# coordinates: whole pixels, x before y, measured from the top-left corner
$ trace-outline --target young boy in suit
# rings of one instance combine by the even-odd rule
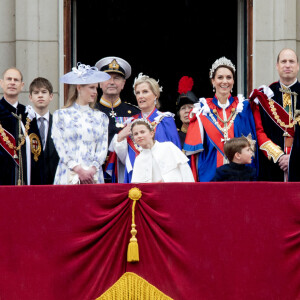
[[[41,152],[38,156],[36,161],[37,163],[35,167],[40,169],[40,173],[42,177],[42,184],[53,184],[55,174],[59,158],[54,145],[51,137],[52,119],[52,115],[49,111],[49,105],[53,98],[53,89],[52,85],[49,80],[39,77],[33,80],[30,85],[29,90],[29,98],[33,105],[36,115],[36,125],[39,130],[39,136]]]
[[[256,181],[256,169],[246,165],[251,163],[253,155],[253,151],[249,142],[246,137],[240,137],[238,138],[233,138],[226,142],[224,146],[224,152],[226,156],[230,163],[217,168],[216,173],[212,181]]]

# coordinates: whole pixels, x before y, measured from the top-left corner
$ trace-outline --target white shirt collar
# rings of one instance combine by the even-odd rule
[[[222,109],[226,109],[229,105],[230,104],[228,98],[225,104],[220,103],[219,99],[218,102],[218,106],[222,108]]]
[[[40,117],[44,117],[49,123],[50,114],[49,111],[44,115],[43,116],[39,115],[36,111],[36,118],[38,121]]]

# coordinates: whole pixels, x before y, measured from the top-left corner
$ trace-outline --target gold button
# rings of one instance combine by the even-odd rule
[[[129,115],[131,112],[131,110],[128,110]]]

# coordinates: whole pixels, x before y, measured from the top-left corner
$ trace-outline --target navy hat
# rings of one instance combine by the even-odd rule
[[[94,67],[90,67],[89,65],[85,65],[78,62],[77,67],[73,67],[71,72],[67,73],[60,78],[60,82],[68,84],[79,84],[77,85],[92,84],[102,82],[108,80],[111,76],[108,74],[104,72],[99,71],[98,68]]]
[[[195,94],[192,91],[192,89],[194,82],[192,78],[187,76],[184,76],[180,79],[178,87],[179,96],[177,99],[176,103],[177,107],[177,112],[183,105],[188,104],[193,104],[198,102],[199,101]]]
[[[129,78],[131,74],[131,67],[127,61],[121,58],[114,56],[110,56],[112,57],[106,57],[99,60],[95,65],[99,70],[107,73],[111,72],[118,73],[125,77],[125,79]]]

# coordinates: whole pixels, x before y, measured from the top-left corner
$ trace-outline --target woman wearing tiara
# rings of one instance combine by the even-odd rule
[[[156,80],[140,73],[138,77],[135,80],[133,86],[138,105],[142,112],[130,119],[129,122],[135,119],[145,118],[151,123],[155,131],[155,139],[160,142],[171,141],[180,149],[181,149],[180,141],[174,119],[174,114],[167,112],[165,113],[158,111],[160,93],[162,89]],[[132,139],[129,123],[124,129],[114,136],[112,145],[114,150],[118,157],[125,166],[125,171],[119,170],[118,171],[119,182],[130,183],[132,176],[132,172],[136,156],[140,153],[139,149]]]
[[[222,57],[214,62],[210,71],[209,76],[216,95],[212,98],[201,98],[197,104],[195,104],[190,116],[190,122],[184,146],[187,155],[195,154],[197,157],[197,162],[193,171],[194,175],[198,175],[198,181],[203,182],[211,181],[215,174],[216,168],[221,166],[228,162],[224,154],[224,144],[231,138],[245,136],[250,142],[255,156],[251,165],[258,170],[256,138],[255,125],[249,102],[241,95],[234,97],[231,94],[234,83],[235,67],[229,59]]]
[[[135,143],[140,147],[140,153],[136,158],[134,165],[132,177],[132,183],[165,182],[194,182],[193,174],[188,163],[188,159],[178,147],[171,142],[159,142],[154,140],[155,134],[154,129],[147,119],[135,119],[131,125],[131,134]]]
[[[110,75],[100,71],[95,67],[91,67],[83,64],[78,64],[78,68],[73,68],[72,71],[61,77],[60,81],[67,84],[71,84],[68,100],[66,106],[54,112],[53,116],[52,137],[59,156],[59,162],[54,180],[54,184],[81,184],[104,183],[102,167],[107,154],[108,142],[108,118],[103,112],[93,109],[96,100],[98,83],[109,79]]]

